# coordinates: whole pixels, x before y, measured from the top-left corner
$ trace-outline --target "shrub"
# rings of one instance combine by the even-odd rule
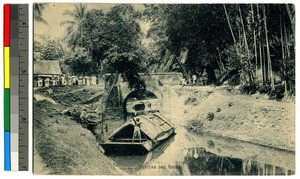
[[[242,94],[249,94],[250,95],[256,93],[256,92],[258,89],[257,85],[254,83],[250,84],[247,84],[243,86],[242,86],[240,90]]]
[[[209,112],[207,115],[206,119],[210,121],[212,121],[214,118],[214,113],[213,112]]]

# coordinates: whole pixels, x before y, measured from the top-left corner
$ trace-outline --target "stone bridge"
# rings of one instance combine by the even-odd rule
[[[165,89],[168,85],[179,85],[181,80],[183,79],[182,73],[152,73],[148,74],[140,73],[141,78],[145,81],[146,85],[146,90],[152,93],[161,101],[163,97],[163,93]],[[123,81],[124,80],[120,77],[119,77],[117,86],[118,90],[119,100],[119,104],[124,104],[125,101],[129,94],[133,92],[128,86],[128,83]]]

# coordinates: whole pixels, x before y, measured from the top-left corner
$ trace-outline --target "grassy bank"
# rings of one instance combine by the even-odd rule
[[[295,150],[295,106],[294,102],[280,102],[273,100],[266,99],[265,96],[256,94],[251,96],[238,94],[238,93],[230,91],[224,88],[205,87],[203,88],[184,88],[178,91],[181,95],[185,95],[185,113],[188,118],[188,121],[186,125],[189,131],[200,134],[203,133],[208,133],[228,138],[232,138],[250,142],[266,146],[293,151]]]
[[[51,174],[90,175],[124,175],[125,173],[116,167],[115,163],[104,155],[99,148],[99,144],[92,133],[70,117],[61,114],[61,111],[67,107],[64,105],[58,104],[54,104],[47,100],[40,101],[35,101],[34,106],[34,174]],[[88,94],[93,95],[93,92]],[[83,90],[80,88],[79,92]],[[40,170],[47,170],[46,172]],[[64,94],[70,93],[68,92]],[[44,167],[37,167],[42,166]]]

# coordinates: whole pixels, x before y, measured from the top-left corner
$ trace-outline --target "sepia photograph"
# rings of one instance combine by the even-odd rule
[[[147,4],[77,3],[49,3],[33,3],[33,164],[33,172],[37,175],[115,175],[162,176],[245,175],[249,176],[274,175],[295,175],[295,8],[293,4]]]

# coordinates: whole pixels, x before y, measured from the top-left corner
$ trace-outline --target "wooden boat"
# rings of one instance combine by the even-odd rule
[[[167,119],[163,117],[158,113],[153,113],[148,115],[141,115],[134,117],[130,119],[119,128],[112,134],[110,136],[106,142],[101,145],[104,150],[106,154],[109,153],[114,153],[121,154],[119,153],[130,154],[143,154],[150,151],[156,147],[175,134],[175,126],[172,122]],[[133,138],[134,129],[135,123],[138,119],[141,123],[140,127],[141,133],[141,141],[139,137]]]
[[[130,175],[133,175],[137,173],[141,168],[141,166],[145,166],[146,165],[153,160],[160,156],[164,151],[174,140],[175,135],[171,135],[168,139],[165,140],[155,148],[149,152],[144,155],[127,155],[116,153],[109,155],[111,160],[112,159],[115,162],[118,167],[123,170]]]

